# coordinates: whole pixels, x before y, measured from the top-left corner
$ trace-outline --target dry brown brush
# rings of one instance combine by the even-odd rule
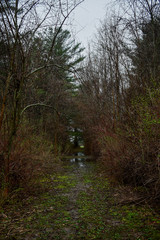
[[[9,188],[9,192],[11,193],[19,191],[24,190],[23,193],[26,194],[34,191],[37,180],[38,179],[48,173],[48,169],[54,161],[56,166],[56,162],[54,159],[53,146],[46,136],[42,134],[37,134],[34,127],[30,126],[25,122],[18,131],[15,139],[13,145],[12,150],[10,156],[10,161]],[[0,145],[0,162],[1,166],[0,173],[0,198],[3,199],[3,190],[5,187],[4,171],[5,171],[4,163],[4,159],[6,156],[7,142],[1,136]]]

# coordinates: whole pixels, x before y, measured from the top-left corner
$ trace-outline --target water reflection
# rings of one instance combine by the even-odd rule
[[[75,153],[75,157],[70,159],[70,162],[73,163],[78,163],[76,164],[80,167],[85,167],[84,161],[85,161],[87,157],[85,156],[83,152],[77,152],[79,153]]]
[[[70,159],[71,164],[72,163],[76,162],[76,159],[74,158],[72,159]]]
[[[80,162],[78,163],[79,167],[85,167],[84,163],[82,162]]]
[[[64,157],[64,161],[66,162],[70,162],[70,164],[73,164],[80,168],[82,168],[86,167],[87,163],[86,159],[87,160],[91,158],[90,156],[85,156],[83,152],[78,152],[76,153],[72,156],[68,156]]]

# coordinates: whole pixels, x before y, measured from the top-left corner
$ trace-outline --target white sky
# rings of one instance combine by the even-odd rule
[[[112,8],[111,0],[85,0],[83,3],[76,8],[73,15],[72,30],[73,31],[77,41],[82,43],[82,46],[87,47],[87,43],[93,38],[95,33],[96,33],[96,28],[98,27],[100,20],[103,20],[107,10],[108,12],[110,8]]]

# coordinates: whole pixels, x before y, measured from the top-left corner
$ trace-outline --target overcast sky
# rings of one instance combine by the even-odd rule
[[[100,20],[103,20],[105,16],[106,11],[109,11],[109,8],[111,8],[111,0],[85,0],[84,2],[75,9],[73,16],[72,28],[72,32],[74,31],[77,41],[81,42],[84,47],[87,47],[87,43],[91,40],[96,32],[96,28],[98,27]]]

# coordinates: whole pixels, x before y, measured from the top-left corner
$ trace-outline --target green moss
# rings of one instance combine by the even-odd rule
[[[31,196],[25,201],[25,206],[17,201],[15,210],[10,205],[10,212],[0,211],[8,216],[3,221],[3,233],[0,239],[4,239],[8,232],[10,232],[10,236],[20,240],[27,238],[43,240],[46,239],[66,239],[73,240],[77,239],[103,240],[122,240],[126,239],[133,240],[156,240],[160,239],[160,229],[159,231],[160,220],[159,216],[153,212],[149,207],[145,206],[126,205],[122,206],[116,206],[108,179],[102,175],[98,175],[95,169],[91,167],[87,174],[86,171],[71,173],[71,168],[66,168],[64,173],[56,173],[52,175],[45,176],[44,178],[39,178],[40,185],[43,190],[37,197]],[[14,215],[9,215],[12,211]],[[1,227],[2,229],[2,223],[0,223]]]

